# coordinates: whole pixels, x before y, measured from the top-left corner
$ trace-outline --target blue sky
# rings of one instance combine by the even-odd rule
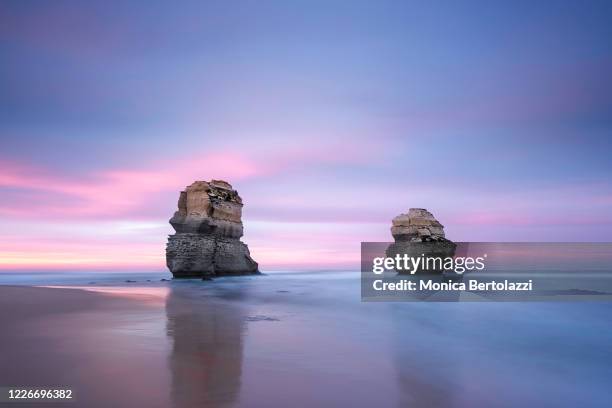
[[[360,241],[389,240],[390,218],[412,207],[428,207],[446,226],[451,240],[610,241],[612,214],[611,160],[612,124],[612,5],[608,2],[353,2],[75,2],[3,1],[0,8],[0,227],[6,232],[0,244],[0,267],[163,267],[163,245],[179,190],[196,179],[227,178],[245,199],[245,237],[256,259],[269,268],[350,266],[357,263]],[[106,264],[104,254],[117,251],[117,264]]]

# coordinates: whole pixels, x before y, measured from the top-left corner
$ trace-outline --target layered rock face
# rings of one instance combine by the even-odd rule
[[[456,244],[445,238],[444,228],[427,209],[411,208],[407,214],[400,214],[392,220],[391,232],[396,242],[388,247],[386,252],[388,257],[393,257],[406,254],[410,257],[419,257],[423,255],[429,258],[440,258],[453,257],[455,253]],[[427,272],[441,272],[441,270],[431,269]],[[407,271],[402,271],[399,273],[410,273]]]
[[[443,225],[437,221],[431,213],[425,209],[415,208],[411,208],[407,214],[400,214],[392,220],[391,232],[396,242],[401,241],[425,242],[434,241],[446,241]]]
[[[196,181],[179,194],[178,209],[169,221],[177,233],[169,236],[166,251],[167,266],[175,277],[195,277],[250,274],[258,273],[258,264],[251,258],[247,245],[240,241],[243,231],[243,225],[241,219],[243,202],[238,193],[229,183],[220,180]]]

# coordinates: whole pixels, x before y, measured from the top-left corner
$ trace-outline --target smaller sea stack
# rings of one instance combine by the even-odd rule
[[[430,212],[425,209],[417,208],[412,208],[405,214],[400,214],[392,220],[391,232],[394,238],[395,242],[388,247],[386,252],[388,257],[394,257],[398,254],[402,256],[405,254],[411,257],[419,257],[423,255],[430,258],[440,258],[453,257],[455,253],[456,244],[445,238],[444,227]],[[443,272],[443,270],[429,270],[426,272]],[[398,273],[410,273],[410,271],[403,270]]]

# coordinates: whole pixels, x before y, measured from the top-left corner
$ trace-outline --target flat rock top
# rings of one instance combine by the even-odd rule
[[[214,199],[231,202],[239,204],[242,204],[242,200],[237,191],[232,188],[231,184],[222,180],[211,180],[210,182],[204,181],[196,181],[185,188],[184,193],[197,197],[206,195],[210,199]]]
[[[432,226],[443,227],[435,218],[432,213],[431,213],[425,209],[417,208],[410,208],[408,213],[404,213],[399,215],[392,220],[393,226],[408,226],[412,225],[419,226],[427,226],[434,225]]]
[[[425,209],[419,208],[412,208],[406,213],[400,214],[392,220],[392,224],[391,231],[393,236],[396,240],[403,241],[444,240],[445,236],[443,225],[435,219],[432,213]]]
[[[237,191],[233,189],[230,183],[220,180],[203,181],[199,180],[186,187],[180,194],[178,202],[178,209],[170,220],[171,224],[177,232],[186,233],[213,233],[224,236],[237,238],[243,235],[241,218],[243,205],[242,200]]]

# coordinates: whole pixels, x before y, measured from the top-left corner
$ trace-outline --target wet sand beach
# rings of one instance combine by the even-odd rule
[[[0,340],[0,385],[5,386],[52,388],[68,388],[74,391],[75,402],[67,402],[65,406],[116,407],[140,406],[161,407],[169,406],[167,361],[168,343],[164,337],[165,325],[162,299],[156,304],[147,298],[133,299],[73,289],[30,287],[0,286],[0,323],[3,331]],[[28,406],[21,402],[17,406]],[[37,403],[31,406],[41,406]]]
[[[611,358],[609,347],[612,340],[609,318],[612,305],[605,303],[552,303],[540,304],[462,303],[440,304],[406,303],[361,303],[358,274],[322,272],[217,279],[209,283],[195,280],[165,282],[105,283],[64,288],[0,286],[0,386],[62,386],[74,389],[76,401],[65,406],[112,407],[142,406],[153,407],[231,406],[250,407],[370,406],[459,407],[494,406],[606,407],[612,396],[608,386],[612,371],[606,362]]]

